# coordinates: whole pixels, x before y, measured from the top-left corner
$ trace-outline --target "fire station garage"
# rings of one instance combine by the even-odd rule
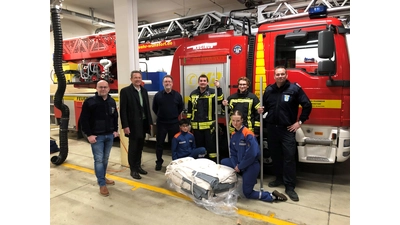
[[[51,225],[90,224],[148,225],[161,224],[185,225],[190,224],[275,224],[344,225],[350,222],[350,0],[262,0],[128,0],[124,1],[92,0],[52,0],[50,6],[51,17],[50,32],[50,48],[53,58],[49,65],[50,141],[50,221]],[[295,189],[299,200],[294,200],[285,193],[285,184],[270,185],[275,179],[275,166],[268,143],[265,119],[268,113],[259,114],[260,131],[256,136],[260,168],[254,188],[260,199],[245,198],[242,187],[244,180],[241,174],[220,165],[222,158],[232,156],[229,151],[230,131],[228,114],[220,103],[215,105],[213,129],[213,142],[216,151],[203,159],[172,160],[171,142],[165,139],[161,171],[156,168],[156,150],[157,116],[151,109],[152,125],[150,133],[146,134],[140,166],[147,173],[140,173],[141,179],[134,179],[131,174],[128,158],[129,138],[125,136],[118,118],[119,137],[114,138],[105,175],[107,194],[99,186],[96,176],[91,143],[82,128],[81,116],[83,101],[95,95],[97,82],[105,79],[109,85],[109,96],[115,100],[119,112],[120,90],[131,84],[130,71],[140,70],[142,74],[142,85],[148,92],[150,110],[156,93],[164,89],[163,76],[172,75],[173,89],[182,95],[184,108],[178,119],[187,118],[190,93],[197,88],[199,75],[205,74],[209,80],[209,88],[218,90],[214,81],[218,80],[224,99],[238,92],[238,78],[247,77],[250,82],[248,91],[254,93],[260,103],[257,107],[263,106],[263,93],[268,86],[274,84],[274,68],[279,65],[285,66],[289,80],[295,83],[309,98],[313,109],[306,121],[301,121],[295,133],[296,144],[295,161]],[[275,192],[283,193],[288,200],[261,201],[261,195]],[[204,162],[215,169],[204,170]],[[288,96],[281,101],[291,101]],[[303,107],[299,107],[299,117]]]

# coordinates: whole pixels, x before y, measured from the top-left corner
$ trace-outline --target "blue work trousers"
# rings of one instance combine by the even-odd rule
[[[265,191],[264,192],[256,191],[255,192],[254,187],[257,182],[257,178],[260,171],[260,164],[258,160],[257,160],[248,167],[243,171],[241,171],[242,177],[242,182],[243,180],[242,187],[243,193],[247,199],[258,199],[262,201],[271,202],[274,200],[269,192]],[[235,169],[236,165],[232,165],[232,162],[230,158],[225,158],[221,160],[221,164]]]

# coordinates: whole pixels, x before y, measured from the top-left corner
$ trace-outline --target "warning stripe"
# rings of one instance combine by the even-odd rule
[[[310,99],[313,108],[319,108],[336,109],[340,109],[342,106],[342,101],[340,100],[333,100],[315,99]]]

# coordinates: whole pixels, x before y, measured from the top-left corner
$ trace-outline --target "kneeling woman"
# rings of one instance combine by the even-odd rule
[[[230,158],[225,158],[221,160],[221,164],[233,168],[238,174],[242,175],[243,183],[242,189],[246,198],[251,199],[257,199],[268,202],[273,202],[274,200],[281,201],[286,201],[287,197],[283,194],[275,190],[271,193],[266,191],[262,192],[252,190],[257,182],[257,178],[260,171],[260,149],[256,138],[255,137],[253,132],[243,125],[243,114],[237,110],[231,115],[231,122],[235,129],[230,138]]]

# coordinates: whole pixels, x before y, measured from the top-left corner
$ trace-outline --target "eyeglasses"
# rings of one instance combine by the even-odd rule
[[[238,86],[246,86],[248,84],[238,84]]]
[[[100,86],[97,88],[103,89],[107,89],[109,87],[107,86]]]

